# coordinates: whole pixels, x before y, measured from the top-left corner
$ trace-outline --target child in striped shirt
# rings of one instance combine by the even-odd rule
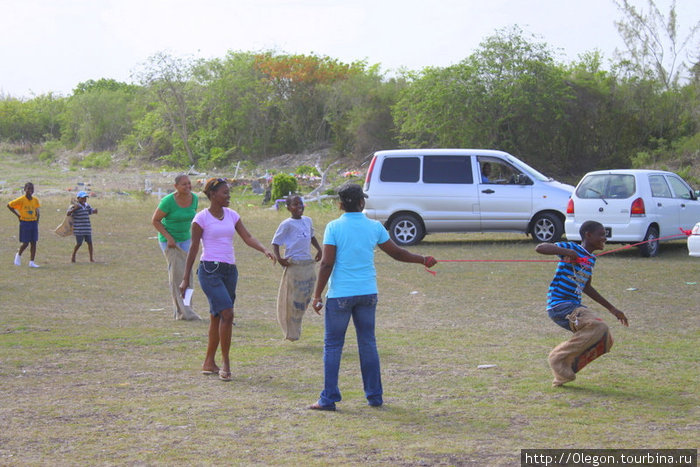
[[[91,207],[87,202],[88,194],[84,190],[77,193],[77,204],[73,204],[68,210],[66,214],[73,217],[73,229],[76,240],[76,245],[72,253],[71,262],[76,263],[76,254],[83,242],[87,243],[88,247],[90,262],[94,262],[91,224],[89,216],[92,214],[97,214],[98,210]]]

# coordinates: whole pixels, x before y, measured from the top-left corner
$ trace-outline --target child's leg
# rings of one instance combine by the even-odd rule
[[[82,244],[82,238],[77,236],[76,237],[76,244],[72,253],[71,260],[71,262],[75,263],[76,261],[76,254]]]
[[[94,262],[93,251],[93,246],[92,241],[87,241],[86,239],[86,242],[88,246],[90,262]]]
[[[21,256],[22,254],[29,244],[29,242],[22,242],[18,250],[17,254]]]
[[[36,253],[36,242],[34,241],[32,242],[30,242],[30,261],[34,261]]]

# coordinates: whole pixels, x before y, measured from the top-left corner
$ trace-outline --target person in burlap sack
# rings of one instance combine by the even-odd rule
[[[316,280],[315,263],[321,260],[322,252],[320,245],[315,237],[312,220],[308,216],[303,216],[304,210],[303,199],[297,195],[292,195],[286,198],[286,207],[292,216],[281,222],[272,239],[273,250],[277,260],[284,269],[279,287],[277,305],[277,317],[286,340],[295,341],[300,338],[302,319],[310,301]],[[312,258],[310,248],[312,244],[316,250],[316,256]],[[284,258],[280,253],[280,245],[285,247]]]
[[[582,292],[607,309],[625,326],[629,325],[628,320],[624,313],[607,301],[591,284],[592,273],[596,258],[593,252],[604,248],[606,240],[605,229],[601,223],[594,221],[585,221],[580,228],[581,244],[572,242],[544,243],[537,245],[536,252],[547,255],[557,255],[561,258],[548,291],[547,311],[551,319],[560,326],[574,333],[572,338],[558,345],[550,352],[548,360],[554,376],[552,386],[560,386],[575,379],[576,373],[593,360],[610,350],[613,341],[607,325],[591,311],[580,303]]]

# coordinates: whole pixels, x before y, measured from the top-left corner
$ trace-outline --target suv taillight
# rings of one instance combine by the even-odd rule
[[[637,198],[632,202],[630,210],[630,214],[633,216],[644,216],[645,214],[645,207],[644,202],[642,198]]]
[[[364,191],[368,191],[370,186],[370,182],[372,174],[375,164],[376,160],[376,156],[373,156],[368,169],[365,181]]]
[[[567,205],[566,214],[569,215],[573,215],[574,213],[574,204],[573,199],[570,198]]]

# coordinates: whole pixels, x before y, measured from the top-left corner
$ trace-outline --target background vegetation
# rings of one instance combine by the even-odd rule
[[[205,60],[157,53],[133,72],[134,85],[103,78],[79,83],[70,97],[47,94],[24,100],[0,95],[0,140],[40,154],[43,161],[51,163],[62,150],[118,153],[129,160],[166,163],[172,166],[223,167],[240,160],[259,161],[275,155],[330,149],[337,157],[363,157],[378,149],[401,147],[475,147],[496,148],[512,152],[546,173],[564,178],[597,168],[624,167],[670,167],[697,184],[700,147],[700,46],[695,41],[700,21],[688,31],[679,31],[674,5],[667,14],[659,11],[651,0],[647,10],[638,10],[626,0],[617,1],[621,16],[616,23],[627,47],[608,63],[595,49],[566,64],[560,61],[556,50],[516,26],[501,30],[484,39],[476,51],[457,64],[414,71],[407,70],[388,76],[378,66],[363,62],[343,63],[330,57],[263,52],[230,51],[224,57]],[[104,155],[92,164],[109,164]]]

